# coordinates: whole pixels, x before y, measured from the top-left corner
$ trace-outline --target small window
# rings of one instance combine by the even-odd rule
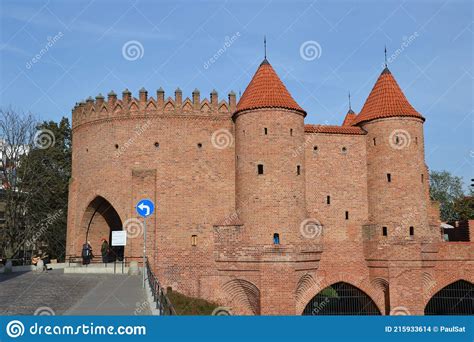
[[[388,231],[386,226],[383,226],[382,229],[382,234],[383,236],[387,236],[388,235]]]
[[[159,148],[159,146],[160,146],[158,142],[155,142],[154,144],[155,148]]]
[[[376,138],[373,138],[373,145],[376,146]]]
[[[347,153],[347,148],[346,147],[342,147],[341,150],[341,151],[343,154]]]
[[[115,144],[115,148],[118,149],[119,147],[119,145],[117,144]]]
[[[268,129],[266,128],[264,128],[264,134],[267,135],[268,133]]]
[[[243,130],[243,134],[245,137],[246,132],[247,131]]]
[[[418,137],[415,137],[415,143],[417,146],[418,142]]]
[[[273,242],[275,245],[279,245],[280,243],[280,238],[278,233],[274,233],[273,236]]]
[[[264,173],[264,169],[263,164],[258,164],[257,167],[258,174],[261,175]]]
[[[198,143],[197,146],[198,148],[202,148],[202,143]]]
[[[300,175],[301,173],[301,169],[300,165],[297,165],[297,175]]]
[[[424,183],[424,174],[421,174],[421,183]]]
[[[391,182],[391,174],[389,173],[387,173],[387,182]]]
[[[345,219],[348,220],[349,220],[349,212],[347,211],[345,211]]]
[[[331,199],[330,196],[327,196],[327,204],[330,204]]]
[[[313,149],[314,152],[317,152],[318,150],[318,146],[314,146]]]
[[[290,129],[290,136],[293,136],[293,129]]]
[[[409,234],[410,236],[414,236],[414,228],[415,227],[411,226],[409,228]]]
[[[191,238],[191,245],[193,246],[197,246],[197,235],[192,235]]]

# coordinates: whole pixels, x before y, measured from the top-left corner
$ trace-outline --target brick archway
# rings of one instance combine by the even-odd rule
[[[474,315],[474,284],[471,282],[463,279],[459,279],[443,287],[434,293],[434,294],[425,305],[424,310],[424,315]]]
[[[381,313],[374,301],[365,292],[354,286],[345,282],[338,282],[325,288],[312,298],[306,306],[303,312],[303,315],[381,315]]]
[[[111,238],[111,232],[117,230],[122,230],[123,228],[122,220],[113,205],[105,198],[101,196],[95,196],[89,203],[85,209],[81,221],[81,235],[80,242],[81,244],[89,240],[95,256],[100,256],[100,246],[104,237],[110,244]],[[123,247],[112,248],[111,256],[120,258],[124,255]]]
[[[384,312],[384,300],[385,296],[382,290],[373,286],[370,282],[368,276],[364,277],[353,275],[346,273],[327,273],[321,272],[312,276],[311,281],[306,284],[305,289],[299,286],[296,304],[296,314],[301,316],[307,304],[319,293],[324,289],[331,285],[339,282],[343,282],[351,285],[357,288],[366,294],[375,304],[379,312]]]
[[[242,315],[260,315],[260,290],[252,283],[246,280],[242,279],[234,279],[225,283],[222,287],[223,290],[229,300],[229,305],[232,306],[232,310],[237,314]]]
[[[466,276],[461,275],[459,271],[454,274],[449,275],[444,273],[443,277],[435,277],[433,281],[433,286],[429,287],[428,291],[426,293],[425,299],[423,305],[425,307],[433,296],[441,290],[447,286],[455,282],[460,280],[464,280],[474,284],[474,276],[469,276],[469,272],[467,272]]]

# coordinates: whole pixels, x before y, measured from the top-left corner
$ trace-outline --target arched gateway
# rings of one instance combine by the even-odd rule
[[[474,285],[466,280],[459,280],[443,288],[439,291],[430,299],[425,308],[425,315],[474,315]]]
[[[96,256],[100,256],[100,247],[102,238],[106,238],[110,245],[112,235],[112,231],[122,230],[122,220],[117,212],[110,202],[101,196],[96,196],[89,204],[84,213],[81,224],[84,234],[81,240],[81,244],[89,240],[93,248],[93,252]],[[122,259],[124,254],[124,247],[112,247],[109,257],[109,261],[112,261],[116,259]]]
[[[309,301],[303,312],[303,315],[379,315],[381,314],[375,303],[366,293],[354,286],[344,282],[339,282],[325,288]]]

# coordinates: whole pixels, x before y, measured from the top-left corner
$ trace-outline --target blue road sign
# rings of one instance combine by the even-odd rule
[[[143,217],[147,217],[153,214],[154,210],[154,204],[151,200],[147,199],[143,199],[139,201],[136,206],[136,210],[139,215]]]

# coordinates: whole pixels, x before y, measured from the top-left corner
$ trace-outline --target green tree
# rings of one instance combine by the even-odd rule
[[[430,196],[432,200],[436,200],[440,203],[441,219],[443,221],[452,221],[461,219],[456,211],[454,205],[456,201],[464,196],[462,188],[462,181],[460,177],[454,176],[447,171],[432,171],[430,174]]]
[[[465,196],[455,200],[453,207],[454,210],[459,220],[473,220],[474,218],[474,197],[472,196]]]
[[[63,117],[59,123],[51,121],[43,123],[37,126],[38,131],[32,149],[28,155],[24,156],[19,168],[28,167],[28,172],[22,172],[23,176],[21,180],[25,194],[29,197],[26,206],[26,244],[30,249],[37,245],[46,245],[50,257],[64,259],[67,221],[68,187],[71,174],[71,128],[68,119]]]

